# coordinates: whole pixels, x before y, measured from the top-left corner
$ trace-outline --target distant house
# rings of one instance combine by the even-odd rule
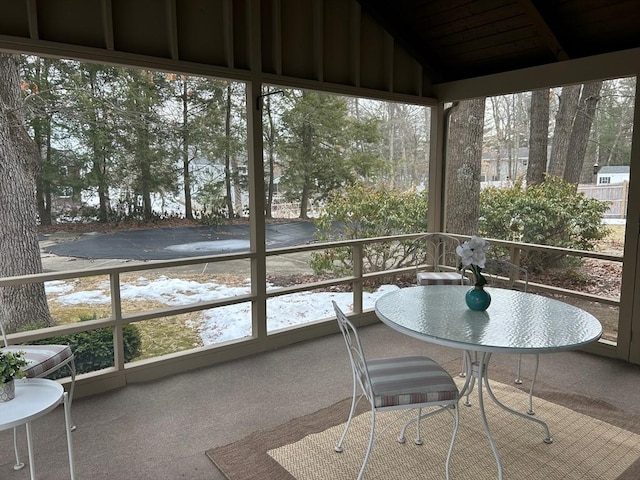
[[[615,184],[623,183],[629,181],[630,173],[630,166],[604,166],[597,172],[597,178],[596,182],[598,185]]]
[[[526,174],[529,151],[528,147],[519,147],[516,155],[515,151],[511,151],[507,149],[503,149],[499,151],[493,150],[484,150],[482,156],[481,182],[488,184],[495,184],[515,179]]]

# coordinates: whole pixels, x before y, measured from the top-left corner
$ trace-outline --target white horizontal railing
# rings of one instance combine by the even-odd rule
[[[9,342],[13,344],[41,340],[58,336],[108,327],[113,329],[114,345],[114,367],[78,376],[77,391],[79,395],[94,393],[125,385],[132,382],[156,378],[236,358],[336,332],[337,328],[332,320],[313,322],[277,332],[267,332],[266,328],[258,330],[263,332],[235,341],[197,348],[125,364],[122,325],[247,302],[258,302],[284,295],[350,284],[353,294],[353,308],[356,321],[363,325],[377,321],[372,312],[363,310],[363,286],[366,281],[415,274],[416,265],[388,270],[366,272],[363,263],[363,250],[366,245],[419,238],[422,234],[403,235],[312,244],[267,250],[266,257],[270,257],[325,250],[329,248],[348,247],[352,250],[353,266],[352,275],[268,290],[261,299],[252,285],[252,293],[215,300],[134,312],[123,312],[121,301],[121,276],[128,273],[188,266],[223,263],[240,260],[256,260],[256,253],[243,253],[194,257],[175,260],[138,262],[106,267],[0,278],[0,287],[99,276],[108,276],[110,287],[110,317],[9,334]],[[537,251],[622,263],[622,256],[596,252],[488,239],[492,245],[505,247],[509,252],[511,262],[518,264],[522,251]],[[619,298],[604,297],[529,281],[529,289],[548,294],[556,294],[614,306],[619,305]],[[469,237],[457,235],[462,240]]]

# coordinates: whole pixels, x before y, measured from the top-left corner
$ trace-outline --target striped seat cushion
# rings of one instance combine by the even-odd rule
[[[14,353],[21,351],[24,352],[23,358],[29,363],[22,369],[26,376],[30,378],[36,378],[58,365],[62,364],[72,356],[72,351],[70,347],[66,345],[11,345],[1,349],[4,351],[10,351]]]
[[[371,379],[374,398],[374,406],[379,407],[387,407],[429,402],[440,402],[458,399],[458,389],[451,376],[436,362],[426,356],[407,356],[403,357],[375,359],[367,361],[369,375]]]
[[[460,273],[454,272],[419,272],[417,275],[417,280],[419,285],[457,285],[466,284],[469,282],[467,277],[463,277]]]

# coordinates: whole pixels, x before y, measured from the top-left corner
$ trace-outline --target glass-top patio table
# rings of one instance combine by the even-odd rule
[[[516,411],[502,404],[494,395],[488,382],[488,364],[493,353],[525,354],[540,354],[575,349],[598,340],[602,334],[602,325],[593,315],[579,308],[557,300],[530,293],[496,288],[486,288],[492,298],[491,306],[484,312],[470,310],[466,305],[464,297],[470,286],[429,285],[405,288],[385,294],[376,301],[375,312],[382,322],[397,331],[424,341],[464,350],[466,369],[466,381],[461,391],[461,397],[473,390],[477,378],[480,415],[498,467],[498,478],[503,479],[503,469],[499,454],[488,423],[483,402],[483,384],[492,400],[502,408],[509,412],[539,424],[545,431],[545,443],[551,443],[552,439],[547,424],[539,419]]]

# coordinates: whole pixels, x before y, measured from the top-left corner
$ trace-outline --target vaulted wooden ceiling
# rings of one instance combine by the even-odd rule
[[[424,103],[492,95],[640,73],[640,0],[155,0],[0,0],[0,50],[74,58],[102,63],[112,63],[321,90],[386,99]]]
[[[503,72],[640,47],[640,0],[372,0],[358,0],[363,10],[373,17],[423,65],[435,83],[464,79]]]

